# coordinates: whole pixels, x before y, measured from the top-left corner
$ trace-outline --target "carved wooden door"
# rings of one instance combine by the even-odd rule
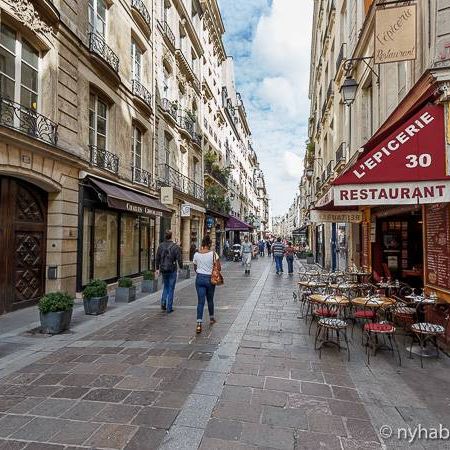
[[[45,273],[47,194],[39,188],[21,180],[5,177],[0,177],[0,268],[0,313],[11,311],[31,305],[37,302],[44,292],[45,286]]]

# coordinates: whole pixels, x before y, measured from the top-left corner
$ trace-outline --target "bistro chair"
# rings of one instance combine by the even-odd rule
[[[352,305],[352,312],[350,316],[352,323],[352,328],[351,335],[353,339],[355,323],[359,321],[362,322],[362,334],[363,332],[362,340],[362,344],[364,337],[364,329],[365,325],[369,322],[374,322],[377,316],[375,308],[372,307],[371,302],[378,297],[371,295],[366,297],[366,302],[362,305]]]
[[[350,352],[347,334],[347,329],[348,325],[346,321],[338,318],[321,318],[318,322],[314,345],[315,350],[319,350],[319,357],[321,360],[321,353],[323,345],[331,344],[337,346],[339,351],[341,350],[341,337],[343,337],[345,343],[348,356],[348,361],[350,361]]]

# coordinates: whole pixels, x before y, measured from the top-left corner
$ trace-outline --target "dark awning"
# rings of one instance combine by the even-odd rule
[[[303,225],[303,226],[294,230],[293,230],[292,234],[293,236],[306,235],[307,233],[308,225]]]
[[[91,183],[105,194],[107,203],[109,207],[139,214],[154,216],[170,215],[172,211],[161,203],[158,199],[137,192],[130,189],[106,182],[93,178],[89,178]]]
[[[253,229],[254,228],[250,225],[233,216],[227,220],[226,226],[226,230],[229,231],[249,231]]]

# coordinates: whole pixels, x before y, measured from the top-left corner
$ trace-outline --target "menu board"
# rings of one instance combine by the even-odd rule
[[[364,267],[369,267],[370,265],[370,244],[371,240],[370,236],[371,230],[371,225],[370,223],[366,221],[362,223],[362,246],[361,265]]]
[[[439,203],[425,206],[425,269],[426,285],[438,289],[444,290],[450,292],[450,203]]]

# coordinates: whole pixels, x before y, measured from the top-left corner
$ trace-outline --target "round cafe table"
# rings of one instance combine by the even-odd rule
[[[337,296],[317,294],[313,294],[309,297],[311,301],[318,303],[325,304],[329,306],[344,306],[342,307],[348,306],[350,302],[348,298],[343,296]]]
[[[374,297],[369,299],[366,297],[358,297],[351,300],[352,305],[369,308],[373,309],[384,308],[394,305],[397,301],[393,298],[382,296],[380,297]]]
[[[310,288],[314,289],[317,288],[321,288],[326,287],[327,284],[325,282],[307,281],[302,281],[298,282],[299,286],[306,288]]]

